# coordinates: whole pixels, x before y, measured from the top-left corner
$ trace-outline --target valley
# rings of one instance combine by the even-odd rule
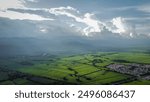
[[[49,85],[83,85],[127,85],[125,84],[132,85],[142,85],[140,84],[149,85],[150,83],[150,55],[149,53],[139,52],[98,52],[96,53],[81,54],[75,55],[63,56],[59,56],[47,54],[45,54],[37,56],[18,56],[0,59],[0,73],[1,77],[0,80],[0,84],[13,85],[11,84],[22,85],[37,85],[35,84]]]

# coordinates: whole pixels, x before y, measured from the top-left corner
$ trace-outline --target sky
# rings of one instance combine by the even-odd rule
[[[59,30],[61,34],[70,33],[75,34],[80,36],[93,37],[98,35],[103,36],[103,32],[106,32],[114,34],[114,35],[129,38],[139,37],[143,36],[150,37],[150,1],[148,0],[92,0],[0,0],[0,18],[1,24],[4,23],[9,23],[0,27],[1,31],[1,33],[0,37],[15,36],[43,36]],[[25,35],[19,35],[18,32],[22,32],[20,30],[24,31],[24,30],[27,26],[31,26],[29,29],[33,28],[29,34]],[[13,22],[13,26],[19,27],[18,26],[18,24],[23,25],[19,28],[21,29],[14,31],[14,27],[11,28],[9,25],[12,25],[8,22]],[[7,27],[11,31],[5,31]],[[10,34],[13,30],[14,34]],[[33,32],[36,33],[38,32],[38,34],[33,34]],[[33,27],[34,24],[35,27]],[[28,23],[30,24],[25,24]]]
[[[142,49],[149,48],[150,42],[150,0],[0,0],[0,56],[4,56],[21,54],[25,54],[30,55],[48,52],[49,53],[75,53],[95,51],[119,51],[121,50],[125,51],[132,48],[137,48]]]

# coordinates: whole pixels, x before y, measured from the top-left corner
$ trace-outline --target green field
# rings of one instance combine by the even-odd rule
[[[137,85],[142,85],[140,84],[148,85],[150,84],[150,80],[148,79],[146,80],[142,78],[145,76],[137,77],[132,75],[120,73],[109,69],[107,66],[113,63],[127,65],[133,63],[150,65],[150,54],[146,53],[138,52],[107,52],[99,52],[97,53],[93,53],[76,55],[68,56],[54,56],[50,55],[44,56],[18,56],[13,58],[1,59],[0,60],[1,71],[0,72],[1,77],[0,78],[0,84],[24,84],[22,85],[31,84],[75,84],[97,85],[106,84],[110,85],[112,84]],[[148,71],[146,75],[150,76]]]

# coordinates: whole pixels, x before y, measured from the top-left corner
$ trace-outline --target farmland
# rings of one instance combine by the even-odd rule
[[[136,52],[99,52],[97,53],[92,53],[76,55],[62,56],[50,55],[50,54],[34,56],[18,56],[9,58],[1,59],[0,62],[0,73],[1,77],[0,80],[0,84],[25,84],[29,85],[36,84],[56,84],[63,85],[61,84],[85,85],[83,84],[90,85],[105,85],[120,84],[131,85],[138,84],[136,85],[146,84],[150,85],[150,79],[147,77],[150,77],[150,73],[148,71],[139,77],[132,74],[120,71],[114,70],[110,68],[107,67],[110,65],[115,64],[122,65],[126,66],[134,64],[145,65],[149,66],[150,64],[150,54],[148,53]]]

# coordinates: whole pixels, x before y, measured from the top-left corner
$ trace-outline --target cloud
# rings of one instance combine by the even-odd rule
[[[39,31],[43,33],[47,33],[48,32],[48,28],[45,26],[39,26]]]
[[[115,33],[125,33],[126,31],[126,27],[125,23],[126,23],[124,19],[120,17],[116,17],[118,18],[113,18],[111,22],[112,22],[113,26],[117,27],[115,28],[117,29],[111,30]]]
[[[98,20],[99,19],[96,19],[95,15],[91,13],[86,13],[84,14],[73,8],[68,6],[68,7],[51,8],[49,11],[49,13],[53,14],[57,16],[65,16],[73,19],[74,21],[75,22],[71,21],[70,27],[76,28],[77,30],[78,31],[83,32],[81,33],[87,36],[93,36],[95,34],[101,34],[102,31],[107,30],[113,33],[117,34],[121,36],[129,37],[133,37],[135,33],[135,29],[134,26],[133,26],[124,19],[125,18],[119,17],[113,18],[112,20],[107,22]],[[107,29],[104,29],[105,28]]]
[[[150,13],[150,4],[144,4],[146,5],[142,5],[130,6],[121,7],[113,8],[109,9],[115,11],[117,11],[115,10],[120,11],[133,10],[142,11],[143,12]]]
[[[36,0],[0,0],[0,10],[5,10],[9,8],[25,8],[25,5],[27,1],[30,2],[39,2]]]
[[[39,30],[43,33],[47,33],[48,32],[47,29],[43,29],[45,28]]]
[[[86,35],[90,35],[88,34],[93,32],[95,33],[96,32],[101,32],[103,30],[104,26],[104,24],[98,20],[92,18],[92,16],[95,16],[93,14],[87,13],[84,15],[83,22],[89,26],[87,27],[83,30]]]
[[[118,17],[112,18],[112,19],[107,21],[103,21],[99,19],[97,19],[96,14],[95,14],[88,12],[84,13],[70,6],[65,7],[49,8],[29,8],[24,6],[25,3],[27,3],[23,0],[15,0],[16,2],[16,4],[14,5],[6,6],[7,9],[5,10],[0,10],[0,17],[3,17],[11,19],[26,20],[35,20],[39,21],[46,20],[55,20],[55,24],[54,23],[50,26],[54,25],[55,27],[56,25],[57,24],[61,24],[56,26],[63,28],[64,28],[64,25],[70,27],[68,30],[73,29],[74,32],[75,30],[75,33],[87,36],[93,36],[96,34],[97,34],[101,35],[104,30],[108,30],[108,31],[118,35],[120,36],[129,37],[133,37],[136,35],[135,26],[131,23],[130,23],[129,19],[138,19],[136,18],[128,18]],[[41,32],[46,33],[48,32],[48,28],[43,28],[38,30]],[[122,9],[127,9],[136,8],[134,7],[127,7]],[[35,2],[35,0],[27,0],[25,1]],[[20,7],[22,6],[24,8],[17,8],[15,7]]]
[[[113,18],[109,23],[110,24],[105,24],[107,25],[106,28],[113,33],[120,34],[121,36],[132,37],[133,37],[135,33],[135,29],[134,26],[133,26],[127,22],[124,18],[120,17],[115,17],[117,18]]]
[[[117,33],[121,35],[127,35],[127,33],[131,35],[131,32],[130,32],[127,24],[124,19],[120,18],[122,17],[114,18],[110,21],[108,25],[105,21],[101,21],[97,19],[95,14],[87,12],[88,13],[82,13],[76,9],[72,7],[68,6],[67,7],[49,8],[51,9],[43,8],[28,8],[23,5],[27,2],[25,1],[36,2],[38,1],[34,0],[13,0],[14,3],[13,3],[9,5],[5,5],[6,10],[1,10],[0,13],[0,17],[3,17],[11,19],[26,20],[36,20],[38,21],[47,20],[54,20],[55,18],[57,22],[55,23],[63,22],[69,25],[71,26],[69,27],[76,29],[76,32],[80,33],[83,35],[88,36],[92,36],[96,33],[98,33],[100,34],[104,29],[105,28],[113,33]],[[46,17],[44,17],[43,13],[40,14],[39,12],[42,12],[48,13],[50,15]],[[42,28],[41,32],[47,32],[44,28],[44,31]],[[3,2],[3,4],[7,4],[9,3]],[[50,17],[48,17],[54,15],[52,19]],[[35,12],[39,11],[37,13]],[[22,11],[24,12],[21,12]]]
[[[122,7],[117,7],[109,9],[112,11],[117,11],[115,10],[119,11],[123,11],[135,9],[138,7],[136,6],[126,6]]]
[[[23,0],[10,0],[12,1],[8,0],[3,0],[3,1],[1,0],[0,3],[0,17],[8,18],[10,19],[17,20],[15,19],[22,20],[35,20],[39,21],[46,20],[54,20],[50,18],[45,18],[39,15],[27,13],[23,13],[15,11],[9,10],[10,9],[14,9],[18,10],[16,9],[22,9],[20,10],[26,9],[25,5],[23,4],[27,3]],[[28,0],[26,1],[35,2],[35,0],[34,0]]]
[[[21,20],[35,20],[39,21],[46,20],[53,20],[55,19],[45,18],[38,15],[26,13],[21,13],[7,10],[5,11],[0,11],[0,17],[2,17],[11,19],[16,20],[16,19]]]
[[[27,0],[25,1],[34,2],[34,3],[39,1],[36,0]]]
[[[24,7],[25,1],[23,0],[0,0],[0,9],[3,10],[9,8],[20,8]]]
[[[145,12],[150,13],[150,4],[145,4],[147,5],[142,5],[137,7],[137,10]]]
[[[82,14],[77,10],[76,9],[69,6],[66,7],[52,8],[48,11],[52,14],[55,14],[57,16],[61,15],[69,17],[75,20],[76,22],[84,24],[84,28],[81,28],[84,35],[85,34],[87,36],[91,35],[90,34],[90,33],[101,32],[104,26],[103,26],[102,22],[99,21],[99,20],[91,18],[95,15],[94,14],[88,13]]]

